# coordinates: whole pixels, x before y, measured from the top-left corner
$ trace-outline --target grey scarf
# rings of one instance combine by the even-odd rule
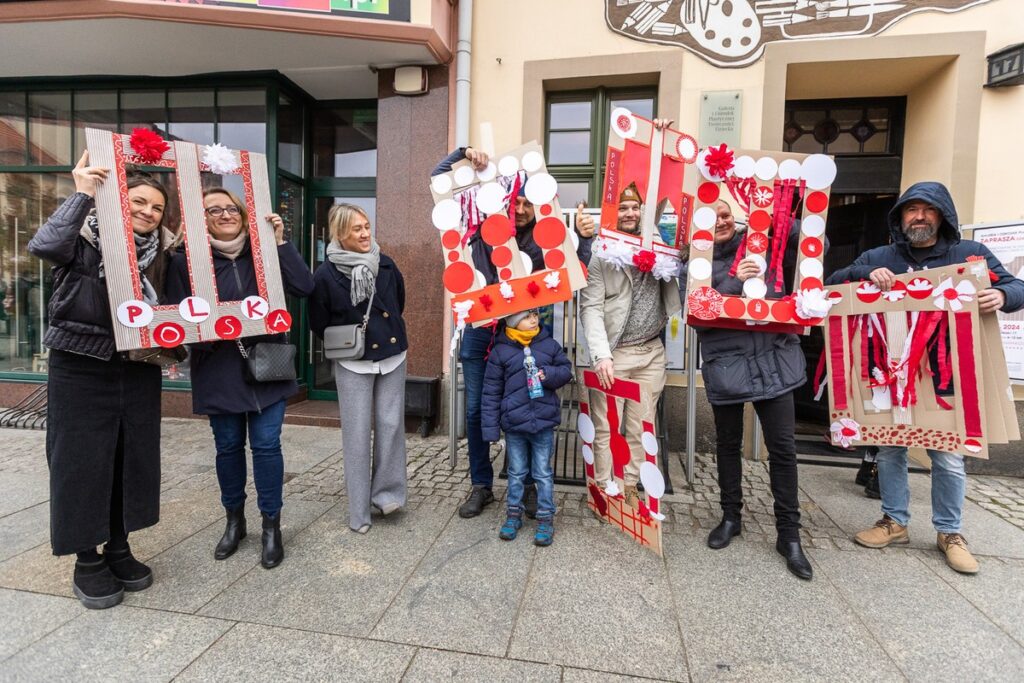
[[[373,240],[370,252],[360,253],[346,250],[333,240],[326,249],[327,258],[337,269],[341,273],[351,280],[350,294],[353,306],[369,298],[375,292],[375,283],[379,268],[380,252],[379,245]]]
[[[145,303],[152,305],[158,305],[158,296],[153,286],[144,272],[154,261],[158,255],[160,249],[159,228],[146,235],[133,234],[137,265]],[[98,270],[98,275],[101,280],[105,278],[105,271],[99,234],[98,221],[94,210],[86,217],[86,224],[93,237],[92,242],[95,248],[100,252],[101,258]]]

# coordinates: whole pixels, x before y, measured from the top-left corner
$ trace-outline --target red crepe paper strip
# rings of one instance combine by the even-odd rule
[[[654,252],[650,250],[640,250],[634,254],[632,259],[634,264],[640,272],[646,273],[652,271],[656,261],[656,256]]]
[[[974,341],[973,322],[971,313],[965,312],[955,313],[955,331],[957,342],[957,351],[959,362],[960,375],[963,380],[959,388],[962,399],[964,413],[965,431],[968,437],[983,437],[979,400],[974,353]]]
[[[832,369],[831,383],[835,409],[844,410],[848,409],[845,365],[843,349],[843,343],[842,316],[829,316],[827,324],[829,337],[829,349],[831,357]],[[854,323],[852,315],[847,324],[852,327]]]
[[[729,176],[725,181],[727,188],[732,196],[743,210],[748,214],[750,213],[751,195],[757,184],[754,178],[741,179],[735,176]]]
[[[822,385],[822,380],[826,371],[827,366],[826,357],[826,350],[824,347],[819,356],[813,380],[813,387],[817,392]],[[815,400],[820,400],[820,393],[815,395]]]
[[[928,344],[938,325],[941,318],[945,316],[945,312],[937,311],[935,312],[922,312],[918,314],[918,320],[911,337],[907,342],[911,346],[906,360],[900,367],[905,367],[907,372],[907,382],[900,405],[904,408],[916,404],[916,382],[920,374],[920,367],[921,361],[927,349]],[[893,368],[894,375],[899,368]]]
[[[481,228],[483,221],[483,217],[476,205],[475,198],[467,191],[462,193],[459,197],[461,211],[466,221],[466,229],[461,241],[461,246],[465,247],[469,241]]]
[[[705,164],[710,174],[721,178],[725,178],[734,166],[734,155],[733,151],[729,149],[724,142],[717,148],[713,147],[709,147],[705,157]]]
[[[776,180],[774,184],[773,233],[772,261],[768,273],[769,279],[774,273],[775,281],[775,289],[781,291],[784,287],[784,277],[783,266],[786,250],[795,213],[793,205],[793,197],[798,188],[801,202],[805,189],[805,182],[792,179],[786,180]]]
[[[530,281],[527,286],[527,291],[530,295],[530,296],[535,298],[540,291],[539,284],[538,286],[536,282]]]
[[[645,523],[651,523],[652,519],[650,510],[643,500],[640,500],[638,504],[638,509],[641,521]]]
[[[158,134],[148,129],[142,128],[134,128],[130,136],[129,143],[134,153],[146,164],[153,164],[161,160],[163,154],[167,152],[170,148],[169,144]]]
[[[745,232],[737,249],[737,252],[729,272],[729,277],[735,277],[739,263],[745,258],[747,243],[749,232]]]

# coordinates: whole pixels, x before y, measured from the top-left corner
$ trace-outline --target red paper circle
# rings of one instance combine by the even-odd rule
[[[500,213],[489,216],[483,223],[481,227],[481,234],[484,242],[493,247],[504,245],[513,235],[510,225],[508,217]]]
[[[458,251],[453,250],[448,252],[447,257],[450,262],[455,262],[460,259],[460,255]]]
[[[819,213],[825,210],[828,206],[829,198],[824,192],[816,191],[807,196],[806,202],[806,206],[808,210],[815,213]]]
[[[266,316],[265,321],[267,327],[271,332],[278,333],[286,332],[291,328],[292,322],[292,318],[289,312],[284,309],[274,309]]]
[[[491,256],[491,260],[494,265],[500,267],[508,266],[511,262],[513,257],[512,251],[508,247],[500,246],[493,249]]]
[[[560,250],[553,250],[546,253],[544,257],[544,261],[547,268],[552,269],[556,269],[562,267],[565,261],[565,254]]]
[[[771,224],[771,217],[765,210],[756,210],[750,214],[748,223],[751,228],[755,230],[762,231],[767,230]]]
[[[460,245],[461,237],[459,231],[453,229],[445,232],[442,236],[442,245],[448,249],[455,249]]]
[[[543,249],[554,249],[562,245],[565,239],[566,233],[566,228],[564,223],[559,218],[553,217],[548,217],[541,220],[536,224],[533,233],[535,243]]]
[[[723,296],[716,290],[708,286],[704,286],[696,289],[688,295],[687,302],[689,315],[700,320],[710,321],[715,319],[721,315],[723,303]]]
[[[499,271],[499,278],[502,280],[509,280],[512,276],[512,270],[508,268],[504,268]]]
[[[812,237],[805,237],[801,242],[800,248],[803,254],[812,258],[816,258],[822,254],[823,250],[823,245],[820,238]]]
[[[157,344],[164,348],[173,348],[182,344],[185,339],[185,331],[181,325],[171,322],[166,322],[159,325],[154,329],[153,336]]]
[[[791,301],[778,301],[772,305],[771,310],[773,317],[780,322],[789,322],[793,317],[795,307]]]
[[[766,252],[768,248],[768,237],[763,233],[750,233],[747,238],[747,251],[750,253],[760,254]]]
[[[801,280],[800,289],[819,289],[823,287],[823,283],[820,279],[812,277],[808,277]]]
[[[549,204],[541,205],[539,210],[542,216],[548,216],[552,213],[553,207]]]
[[[631,126],[631,122],[630,117],[623,114],[616,119],[616,123],[617,127],[620,131],[624,133],[629,131]]]
[[[716,201],[720,195],[720,189],[717,183],[709,182],[705,182],[699,186],[697,195],[700,200],[706,204],[710,204]]]
[[[728,297],[725,299],[723,309],[727,317],[732,318],[741,318],[745,313],[746,308],[742,299],[738,297]]]
[[[218,319],[215,323],[215,332],[221,339],[230,340],[238,338],[242,331],[242,327],[238,317],[227,315]]]
[[[768,303],[762,299],[752,299],[748,305],[748,311],[751,317],[757,320],[761,320],[766,319],[770,311]]]
[[[443,276],[443,282],[446,289],[451,292],[456,293],[461,293],[471,288],[474,283],[475,275],[474,269],[468,264],[463,262],[450,264],[445,270]]]

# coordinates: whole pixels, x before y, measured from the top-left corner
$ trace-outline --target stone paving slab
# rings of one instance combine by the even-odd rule
[[[423,648],[418,650],[409,668],[402,679],[403,683],[425,683],[437,681],[486,681],[490,683],[559,683],[563,680],[560,667],[527,662]]]
[[[42,473],[28,474],[4,472],[0,480],[0,518],[39,504],[49,501],[49,483],[48,476]]]
[[[0,589],[0,614],[6,615],[0,622],[0,660],[8,658],[69,621],[82,615],[83,609],[77,600],[13,590]]]
[[[49,502],[42,502],[7,515],[0,524],[0,561],[6,560],[49,540]]]
[[[352,683],[400,680],[415,652],[414,648],[353,638],[280,628],[240,623],[222,637],[177,677],[176,681],[208,681],[248,683],[255,680],[294,681],[341,681]]]

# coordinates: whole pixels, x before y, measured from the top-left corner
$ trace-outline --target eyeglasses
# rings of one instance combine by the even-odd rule
[[[217,218],[221,216],[226,212],[229,216],[236,216],[240,214],[240,209],[236,206],[232,205],[227,207],[211,207],[205,209],[205,213],[213,217]]]

